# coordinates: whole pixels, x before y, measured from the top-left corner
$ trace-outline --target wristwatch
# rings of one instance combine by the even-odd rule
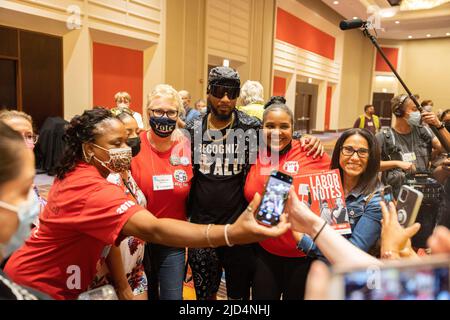
[[[437,127],[435,127],[439,130],[443,129],[444,127],[445,129],[445,125],[444,122],[441,122],[441,125]]]

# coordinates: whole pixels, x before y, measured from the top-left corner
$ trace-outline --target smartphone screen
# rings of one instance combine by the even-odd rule
[[[260,222],[266,225],[273,226],[277,225],[280,221],[280,217],[284,210],[284,208],[292,182],[292,177],[277,171],[274,171],[270,176],[266,185],[266,189],[258,211],[256,215],[256,219]]]
[[[449,265],[439,266],[424,266],[419,267],[399,268],[388,268],[379,270],[376,272],[360,271],[344,274],[345,300],[450,300],[449,283]]]
[[[384,201],[388,206],[389,202],[394,202],[394,200],[392,188],[390,185],[388,185],[381,189],[381,196]]]

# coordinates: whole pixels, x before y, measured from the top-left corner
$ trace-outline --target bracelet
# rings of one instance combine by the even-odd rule
[[[230,243],[228,236],[228,228],[230,225],[231,224],[226,224],[224,229],[224,233],[225,241],[228,247],[232,247],[234,245]]]
[[[316,242],[316,240],[327,224],[326,220],[323,225],[319,231],[313,239],[313,242]]]
[[[212,244],[212,243],[209,237],[209,232],[211,228],[213,225],[214,224],[209,224],[206,229],[206,237],[209,247],[214,248],[216,247]]]

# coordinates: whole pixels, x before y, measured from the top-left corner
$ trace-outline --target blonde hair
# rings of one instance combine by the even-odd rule
[[[254,81],[248,80],[242,86],[239,99],[240,105],[245,106],[249,104],[257,103],[264,104],[264,98],[263,87],[261,83],[257,81]]]
[[[115,94],[114,99],[115,97],[115,102],[120,101],[118,100],[123,99],[129,102],[131,102],[131,97],[128,92],[122,91],[124,92],[119,92]]]
[[[159,98],[166,98],[171,99],[175,102],[178,113],[179,116],[183,114],[184,114],[184,109],[182,100],[179,94],[172,86],[165,84],[158,84],[153,90],[149,95],[148,93],[147,106],[146,104],[147,111],[153,101]]]
[[[12,110],[3,110],[1,111],[0,112],[0,120],[7,120],[15,118],[22,118],[26,120],[33,126],[33,122],[32,117],[24,112],[20,111]]]

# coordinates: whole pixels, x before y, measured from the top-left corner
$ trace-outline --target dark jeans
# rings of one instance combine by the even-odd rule
[[[304,299],[306,281],[312,259],[307,257],[296,258],[284,257],[271,254],[258,245],[255,246],[256,268],[253,279],[252,294],[253,300],[280,300],[281,296],[285,300],[299,300]]]
[[[145,250],[144,265],[148,280],[149,286],[148,292],[149,300],[182,300],[184,273],[185,275],[185,248],[177,248],[154,244],[147,244]]]

